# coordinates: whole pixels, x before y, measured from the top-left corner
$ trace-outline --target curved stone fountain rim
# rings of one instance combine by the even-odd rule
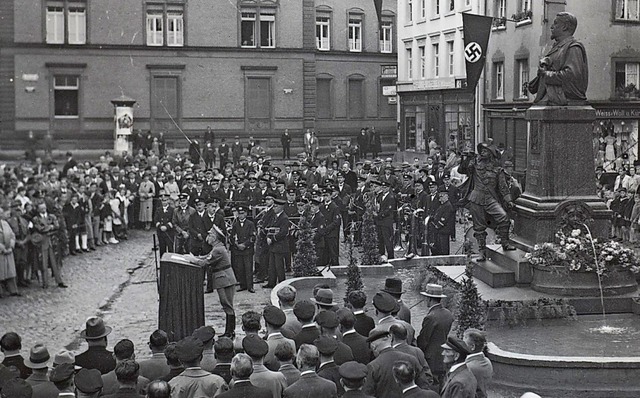
[[[515,365],[534,367],[574,367],[591,368],[595,367],[602,368],[609,368],[613,367],[620,368],[640,368],[640,357],[606,357],[584,356],[554,356],[526,354],[503,350],[490,341],[487,345],[489,352],[489,357],[492,361],[497,360],[500,362]]]

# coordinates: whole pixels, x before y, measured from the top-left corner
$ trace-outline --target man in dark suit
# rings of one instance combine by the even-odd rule
[[[290,159],[290,147],[292,139],[287,128],[285,130],[280,139],[282,146],[283,155],[282,159]]]
[[[317,375],[332,382],[336,385],[338,396],[342,396],[344,392],[344,389],[340,383],[339,369],[334,359],[334,355],[338,347],[338,342],[335,338],[327,336],[321,336],[313,342],[320,354],[320,364],[317,370]]]
[[[204,181],[198,178],[195,185],[195,189],[189,192],[189,206],[195,207],[196,203],[196,199],[199,199],[205,203],[209,202],[209,192],[204,189]]]
[[[485,357],[483,351],[486,345],[486,337],[484,332],[474,328],[465,330],[463,340],[469,349],[470,352],[467,356],[465,362],[468,368],[476,378],[477,382],[476,398],[487,398],[487,386],[490,382],[493,375],[493,369],[491,361]]]
[[[341,171],[337,173],[337,183],[338,197],[340,198],[343,205],[340,210],[341,210],[341,214],[343,231],[343,236],[345,243],[350,233],[349,225],[350,221],[348,210],[349,203],[353,194],[354,189],[350,185],[346,183],[346,177],[345,172]]]
[[[447,373],[446,379],[442,387],[441,398],[471,398],[476,397],[477,385],[477,381],[474,375],[468,368],[465,362],[466,358],[469,353],[468,348],[464,342],[455,336],[449,336],[445,344],[441,344],[443,361],[449,369]]]
[[[434,379],[428,364],[421,349],[406,342],[407,336],[407,330],[405,326],[399,323],[393,325],[389,328],[389,332],[392,338],[392,347],[396,350],[411,355],[417,359],[420,367],[414,369],[415,372],[423,374],[427,379],[431,385],[435,385]]]
[[[165,376],[169,373],[170,367],[165,356],[164,351],[168,343],[167,333],[162,330],[158,329],[151,334],[149,340],[148,345],[152,353],[150,358],[139,361],[140,368],[139,372],[141,376],[146,378],[149,380],[155,380]]]
[[[9,332],[4,334],[0,340],[0,349],[4,356],[2,364],[10,370],[16,377],[20,377],[22,379],[26,379],[33,372],[24,363],[24,359],[20,353],[22,347],[21,342],[21,338],[16,332]]]
[[[240,353],[233,357],[231,364],[231,373],[234,379],[233,387],[228,391],[217,396],[221,398],[245,398],[249,397],[254,398],[271,398],[272,394],[269,390],[257,387],[252,384],[250,380],[250,377],[253,372],[253,362],[250,356],[246,354]]]
[[[424,390],[418,387],[415,382],[415,377],[416,371],[410,363],[403,361],[396,361],[393,365],[393,375],[395,380],[402,390],[402,398],[439,398],[439,396],[436,392],[429,390]]]
[[[364,308],[366,304],[367,296],[363,291],[351,291],[347,297],[348,305],[353,311],[355,318],[354,328],[359,335],[366,337],[368,337],[369,333],[375,326],[375,322],[373,318],[365,313]]]
[[[296,344],[296,349],[298,349],[304,344],[312,344],[320,335],[320,333],[317,326],[313,320],[315,313],[315,305],[309,300],[296,301],[293,310],[295,316],[302,325],[301,331],[295,335],[294,340]]]
[[[328,266],[335,266],[339,265],[339,241],[341,217],[339,208],[332,200],[331,189],[324,189],[322,192],[324,199],[324,204],[319,207],[325,219],[325,233],[324,237],[328,258]]]
[[[285,280],[285,271],[286,257],[289,252],[289,244],[288,237],[290,222],[284,210],[285,201],[281,199],[274,199],[274,209],[275,216],[273,220],[270,224],[265,226],[267,229],[267,240],[269,254],[268,283],[262,287],[269,288],[273,288],[276,284]]]
[[[388,293],[396,299],[398,303],[399,308],[395,317],[404,321],[411,324],[411,313],[409,307],[402,301],[401,296],[404,292],[402,289],[402,281],[397,278],[387,278],[385,281],[385,285],[382,291]]]
[[[320,361],[320,357],[318,349],[314,346],[309,344],[303,344],[298,351],[296,362],[301,374],[300,379],[284,390],[283,398],[298,398],[302,397],[309,398],[337,398],[337,389],[334,383],[319,376],[315,371],[318,366]]]
[[[339,367],[340,382],[345,391],[341,398],[374,398],[369,395],[366,395],[362,390],[367,373],[367,369],[366,365],[353,361],[349,361]]]
[[[208,253],[211,249],[209,245],[207,244],[206,239],[208,232],[205,221],[207,217],[205,209],[205,203],[201,198],[197,198],[194,202],[196,211],[190,216],[188,226],[188,231],[190,239],[190,252],[194,255],[203,255]]]
[[[436,209],[431,222],[434,229],[434,238],[432,250],[432,255],[449,255],[450,251],[450,237],[455,235],[455,216],[456,212],[454,207],[449,200],[449,193],[446,187],[443,185],[439,187],[439,196],[440,206]]]
[[[220,161],[220,169],[223,170],[229,158],[229,153],[231,148],[226,143],[225,138],[222,138],[221,143],[218,148],[218,152]]]
[[[377,210],[374,214],[376,224],[378,233],[378,244],[380,255],[384,256],[386,254],[386,259],[394,259],[393,227],[395,214],[397,210],[395,196],[390,192],[390,184],[387,182],[379,182],[377,183],[380,188],[380,194],[376,197]]]
[[[240,285],[238,291],[248,290],[251,294],[255,292],[253,288],[253,266],[254,246],[256,234],[255,224],[250,220],[247,219],[247,209],[244,205],[237,208],[238,217],[233,221],[230,233],[231,258],[232,266],[236,274],[236,278]]]
[[[326,266],[327,261],[325,237],[326,233],[326,221],[322,212],[320,211],[321,201],[316,199],[311,199],[309,202],[310,206],[311,222],[311,228],[315,229],[314,239],[317,258],[317,266]]]
[[[32,240],[40,252],[42,259],[40,263],[40,270],[42,278],[42,285],[45,289],[48,285],[48,278],[49,272],[48,268],[50,267],[56,282],[59,287],[63,288],[67,287],[62,280],[58,262],[54,249],[53,236],[58,233],[59,227],[59,221],[56,216],[47,212],[47,206],[45,202],[38,204],[37,213],[31,220],[35,231],[32,235]],[[39,243],[34,242],[37,235],[41,238]]]
[[[393,349],[391,346],[391,338],[389,332],[379,328],[372,330],[367,340],[371,345],[373,351],[376,358],[367,365],[368,370],[364,388],[364,392],[379,398],[396,398],[402,396],[402,389],[395,381],[393,373],[393,367],[395,362],[400,360],[410,363],[415,369],[419,367],[418,361],[412,356]],[[424,376],[416,373],[414,381],[420,388],[426,389],[430,387],[429,383]]]
[[[352,311],[347,308],[342,308],[337,311],[337,315],[340,325],[340,331],[342,334],[342,342],[351,348],[354,359],[358,362],[366,365],[372,360],[373,356],[369,345],[366,341],[366,338],[355,331],[354,327],[355,321],[355,317]]]
[[[158,239],[159,252],[161,257],[166,252],[173,252],[174,248],[175,230],[173,222],[174,212],[174,208],[170,204],[169,195],[162,189],[160,193],[161,206],[156,207],[156,210],[153,218]]]
[[[90,317],[86,322],[86,328],[80,333],[80,337],[85,339],[88,344],[88,350],[80,354],[75,357],[75,365],[89,369],[95,369],[100,370],[101,374],[105,374],[115,369],[115,360],[112,353],[106,349],[107,345],[107,335],[111,333],[112,329],[111,327],[104,325],[102,318],[96,317]]]
[[[431,370],[438,383],[442,384],[445,371],[442,356],[442,350],[440,346],[446,342],[454,317],[450,311],[442,306],[441,301],[445,297],[442,286],[435,284],[428,284],[425,292],[420,292],[422,295],[427,297],[428,312],[422,322],[422,328],[417,339],[417,345],[423,352]]]
[[[319,327],[321,336],[329,337],[337,342],[336,349],[333,354],[336,364],[339,365],[354,359],[352,351],[350,347],[338,339],[339,332],[337,330],[339,322],[335,311],[331,310],[331,306],[321,306],[327,309],[324,310],[320,310],[316,316],[315,320]],[[320,292],[326,289],[319,289]]]

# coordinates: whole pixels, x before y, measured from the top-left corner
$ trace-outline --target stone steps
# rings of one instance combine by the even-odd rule
[[[509,270],[501,266],[496,264],[493,260],[489,259],[480,263],[474,259],[473,276],[494,288],[508,287],[516,285],[515,276],[515,272]]]

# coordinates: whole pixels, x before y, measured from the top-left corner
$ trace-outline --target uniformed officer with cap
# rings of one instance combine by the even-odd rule
[[[206,242],[206,238],[208,230],[205,220],[207,218],[205,201],[201,198],[195,198],[193,201],[195,208],[195,212],[192,213],[189,218],[188,228],[190,253],[197,256],[209,253],[210,247]]]
[[[254,222],[247,219],[248,208],[245,206],[237,206],[237,216],[232,223],[231,229],[229,235],[230,240],[229,242],[231,250],[231,261],[236,277],[240,285],[238,292],[246,290],[251,293],[255,292],[253,285],[254,255],[254,246],[256,238],[256,228]]]
[[[55,367],[51,372],[49,376],[49,380],[54,383],[56,387],[60,392],[58,397],[75,397],[74,390],[74,379],[75,369],[73,364],[66,363]]]
[[[355,361],[350,361],[340,365],[339,369],[340,383],[344,389],[343,398],[374,398],[371,396],[365,394],[362,390],[367,373],[367,366]]]
[[[270,223],[264,226],[267,228],[267,240],[269,256],[268,277],[268,283],[262,287],[269,288],[273,288],[276,284],[285,280],[285,276],[286,258],[289,254],[289,243],[288,239],[290,222],[288,217],[284,211],[285,200],[275,198],[274,201],[274,216]]]
[[[215,341],[215,329],[211,326],[202,326],[193,331],[192,335],[202,341],[203,345],[203,349],[202,358],[200,364],[202,369],[212,373],[217,363],[213,349],[213,345]]]
[[[296,344],[296,349],[299,349],[302,344],[313,344],[314,340],[320,336],[319,330],[314,320],[316,306],[309,300],[303,300],[295,303],[293,310],[294,314],[302,326],[300,332],[295,335],[294,340]]]
[[[281,364],[275,356],[275,353],[278,345],[283,344],[289,345],[292,351],[295,352],[295,344],[294,340],[284,337],[282,333],[282,327],[286,321],[286,314],[279,308],[272,305],[266,305],[263,311],[263,318],[264,318],[267,331],[266,341],[269,347],[269,351],[265,357],[264,363],[267,368],[274,371],[278,371]]]
[[[467,356],[470,352],[464,341],[454,336],[449,336],[445,344],[441,344],[442,350],[443,361],[449,369],[442,388],[441,398],[476,397],[477,381],[474,375],[468,368],[465,362]]]
[[[101,393],[103,387],[103,383],[100,372],[96,369],[83,369],[85,368],[79,370],[74,379],[74,382],[78,398],[97,398]]]
[[[189,200],[189,194],[182,192],[184,193],[179,194],[178,201],[178,205],[173,212],[172,224],[174,225],[175,233],[174,252],[181,254],[189,253],[189,220],[192,214],[193,214],[197,211],[188,204]]]
[[[257,387],[266,389],[270,391],[274,398],[281,398],[284,390],[287,386],[285,377],[282,373],[269,370],[264,364],[264,358],[269,351],[269,345],[258,334],[249,334],[242,340],[242,347],[246,354],[250,356],[253,361],[253,372],[250,377],[251,383]]]
[[[173,252],[174,250],[174,240],[175,228],[173,223],[174,209],[170,204],[170,197],[164,190],[160,190],[160,195],[161,206],[156,207],[153,219],[154,224],[156,228],[156,232],[158,239],[159,253],[161,257],[166,251]]]
[[[456,210],[449,200],[449,190],[442,184],[438,189],[438,193],[440,205],[436,210],[433,217],[430,221],[434,230],[433,238],[432,255],[449,255],[450,249],[450,237],[455,234],[455,218]]]

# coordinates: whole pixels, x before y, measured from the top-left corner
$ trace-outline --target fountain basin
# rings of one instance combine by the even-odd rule
[[[579,297],[600,297],[600,291],[597,274],[590,272],[569,272],[563,267],[542,267],[535,265],[532,267],[533,273],[533,279],[531,285],[532,289],[539,292],[562,296]],[[627,270],[612,270],[602,277],[602,292],[604,296],[617,296],[637,291],[638,286],[634,274]]]
[[[492,362],[494,371],[492,385],[518,392],[534,391],[541,396],[593,398],[612,397],[620,398],[637,397],[640,393],[640,357],[590,357],[537,355],[525,354],[503,350],[493,343],[488,343],[489,358]]]

